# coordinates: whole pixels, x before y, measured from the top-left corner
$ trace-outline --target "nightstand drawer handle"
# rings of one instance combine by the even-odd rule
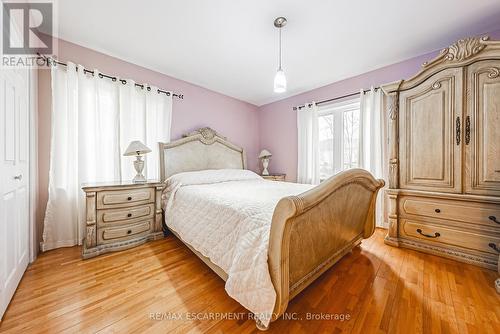
[[[500,220],[499,222],[495,216],[489,216],[488,218],[492,221],[498,224],[500,224]]]
[[[500,253],[500,250],[495,243],[489,243],[489,247],[496,251],[496,252]]]
[[[441,211],[441,210],[437,208],[438,209],[435,209],[436,214],[437,213],[440,213]]]
[[[428,238],[436,238],[440,237],[440,233],[436,232],[435,231],[434,235],[431,235],[423,233],[421,229],[417,229],[416,232],[417,232],[423,236],[427,237]]]
[[[128,213],[127,216],[127,217],[131,218],[129,217],[132,217],[132,213]]]
[[[132,232],[132,230],[128,230],[127,233],[127,234],[131,234]]]
[[[133,198],[129,196],[127,199],[129,201],[133,200],[131,199]]]

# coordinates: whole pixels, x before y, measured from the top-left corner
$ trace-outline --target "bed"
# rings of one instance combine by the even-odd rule
[[[254,314],[258,329],[264,330],[284,313],[290,300],[361,242],[373,234],[375,226],[374,215],[376,196],[385,181],[374,179],[370,173],[361,169],[353,169],[340,173],[316,186],[265,180],[251,171],[246,170],[246,158],[244,150],[233,144],[210,128],[202,128],[170,143],[160,143],[160,175],[166,186],[162,198],[166,227],[226,282],[226,292]]]

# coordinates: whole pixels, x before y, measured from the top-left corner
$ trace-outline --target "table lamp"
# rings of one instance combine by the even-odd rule
[[[270,158],[272,155],[268,150],[264,149],[260,152],[259,157],[260,160],[261,158],[263,168],[262,175],[269,175],[268,167]]]
[[[144,166],[144,161],[141,156],[148,153],[152,150],[146,146],[140,141],[132,141],[126,150],[123,155],[126,156],[136,156],[136,160],[134,162],[134,167],[137,173],[133,180],[134,183],[145,183],[146,179],[142,173]]]

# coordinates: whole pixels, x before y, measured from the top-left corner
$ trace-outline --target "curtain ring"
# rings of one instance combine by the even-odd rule
[[[171,95],[170,92],[166,92],[166,95],[169,96]]]
[[[103,79],[101,78],[103,78],[103,74],[101,73],[98,74],[99,78]]]
[[[116,77],[112,77],[111,81],[112,80],[114,82],[116,82],[117,78]]]
[[[124,85],[128,82],[126,80],[122,79],[120,80],[123,85]]]
[[[151,91],[151,87],[149,85],[147,88],[147,91]]]

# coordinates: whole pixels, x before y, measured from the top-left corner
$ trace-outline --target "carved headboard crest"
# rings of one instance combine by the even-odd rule
[[[223,138],[221,139],[227,140],[227,138],[219,134],[214,130],[209,127],[204,127],[183,135],[183,138],[200,134],[202,138],[199,140],[205,144],[209,145],[213,144],[216,140],[216,137]]]

